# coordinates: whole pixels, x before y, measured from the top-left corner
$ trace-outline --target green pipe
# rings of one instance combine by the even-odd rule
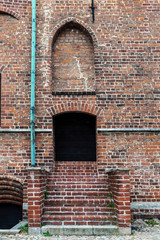
[[[31,122],[31,166],[34,167],[35,167],[35,61],[36,43],[36,0],[32,0],[32,35],[31,60],[31,118],[30,116]]]

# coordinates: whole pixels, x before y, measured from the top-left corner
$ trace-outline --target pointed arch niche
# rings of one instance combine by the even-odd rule
[[[52,51],[52,65],[53,87],[53,91],[59,92],[60,91],[94,91],[94,80],[95,76],[94,63],[94,48],[92,39],[89,33],[83,26],[78,23],[72,21],[63,25],[57,32],[53,40]]]

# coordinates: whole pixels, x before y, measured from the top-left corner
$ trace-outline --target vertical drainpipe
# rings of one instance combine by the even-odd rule
[[[30,116],[31,124],[31,166],[34,167],[35,167],[35,61],[36,43],[36,0],[32,0],[32,35],[31,60],[31,118]]]

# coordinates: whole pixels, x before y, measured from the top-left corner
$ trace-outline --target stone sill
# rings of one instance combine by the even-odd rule
[[[41,167],[29,167],[25,170],[30,171],[44,171],[48,173],[49,173],[49,169],[48,169]]]
[[[116,167],[118,168],[107,168],[105,169],[105,173],[115,173],[117,171],[129,171],[132,169],[128,168],[122,168]]]
[[[16,234],[20,233],[20,229],[0,229],[0,234],[13,234],[11,235]],[[0,237],[0,239],[1,239],[1,238]]]
[[[143,209],[147,210],[145,209],[151,210],[158,209],[160,212],[160,202],[132,202],[131,205],[131,209],[138,209],[142,210],[140,209],[145,210]]]

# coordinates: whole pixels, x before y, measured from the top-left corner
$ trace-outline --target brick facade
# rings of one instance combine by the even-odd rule
[[[160,42],[159,38],[160,20],[159,12],[160,4],[158,0],[149,0],[137,1],[127,0],[95,1],[95,20],[92,24],[91,1],[76,0],[72,1],[45,1],[37,0],[37,29],[36,34],[37,38],[36,51],[36,118],[35,127],[43,131],[36,131],[36,167],[46,168],[53,173],[55,168],[54,153],[54,140],[53,117],[57,114],[74,111],[87,113],[95,115],[97,119],[97,157],[96,164],[99,175],[105,175],[105,169],[115,167],[130,168],[131,202],[160,202],[160,180],[159,176],[160,162],[160,116],[159,103],[160,73],[159,69],[160,57]],[[27,169],[30,165],[30,135],[29,131],[30,125],[30,119],[31,37],[31,1],[13,1],[0,0],[0,30],[1,34],[0,45],[1,100],[0,165],[0,176],[15,177],[23,180],[23,202],[28,204],[27,181]],[[158,215],[160,209],[151,209],[151,215]],[[134,217],[139,216],[138,210],[134,209],[133,213]],[[3,129],[12,129],[13,132],[3,132]],[[116,130],[117,128],[129,130],[121,132]],[[133,128],[142,130],[133,132]]]

